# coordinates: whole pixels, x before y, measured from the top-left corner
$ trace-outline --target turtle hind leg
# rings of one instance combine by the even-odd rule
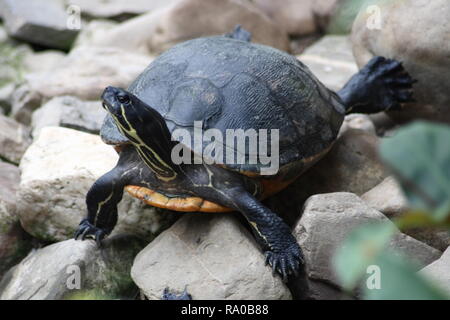
[[[169,288],[165,288],[162,296],[162,300],[192,300],[192,296],[187,292],[186,287],[184,290],[182,294],[178,295],[169,291]]]
[[[243,41],[250,42],[252,37],[251,33],[243,28],[242,27],[241,25],[236,25],[234,30],[233,31],[233,32],[225,34],[225,37]]]
[[[395,60],[378,56],[371,59],[358,73],[353,76],[338,94],[343,101],[346,107],[346,113],[374,113],[391,110],[400,110],[402,103],[414,102],[412,86],[416,82],[405,70],[400,62]]]

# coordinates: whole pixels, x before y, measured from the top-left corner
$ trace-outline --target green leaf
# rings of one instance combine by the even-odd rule
[[[380,153],[383,160],[392,170],[399,180],[411,207],[415,210],[431,212],[433,218],[437,221],[442,221],[450,214],[450,127],[445,125],[429,123],[430,122],[417,122],[399,129],[397,134],[390,138],[383,139],[380,148]]]
[[[341,284],[345,289],[350,290],[354,288],[365,274],[368,266],[374,263],[381,251],[385,249],[392,236],[397,230],[391,222],[387,221],[382,223],[374,223],[361,226],[352,231],[337,251],[334,258],[334,266]]]
[[[364,286],[363,295],[365,299],[376,300],[437,300],[450,299],[447,296],[426,279],[418,274],[415,267],[407,261],[406,257],[387,251],[380,253],[373,265],[376,266],[373,273],[368,276]],[[378,287],[375,277],[379,277]],[[369,281],[372,285],[368,284]]]

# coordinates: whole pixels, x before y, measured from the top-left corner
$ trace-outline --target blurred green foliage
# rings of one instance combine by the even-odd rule
[[[376,4],[386,0],[344,0],[339,2],[337,9],[335,13],[332,17],[327,28],[327,34],[346,34],[350,33],[354,21],[360,10],[365,10],[368,6]]]
[[[397,130],[397,134],[392,137],[383,139],[380,148],[380,155],[384,162],[388,166],[399,181],[409,202],[410,210],[394,221],[399,229],[434,226],[450,228],[448,223],[450,212],[450,127],[445,125],[426,122],[417,122]],[[450,299],[427,279],[417,273],[414,261],[410,261],[400,253],[387,247],[396,231],[394,224],[387,220],[383,223],[360,226],[349,235],[335,255],[335,269],[343,288],[347,290],[360,290],[360,296],[365,299]],[[370,278],[368,266],[374,266],[380,270],[380,282],[378,288],[370,288],[367,282]]]

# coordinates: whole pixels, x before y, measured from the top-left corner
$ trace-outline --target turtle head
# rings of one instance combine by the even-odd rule
[[[115,87],[109,86],[103,91],[102,97],[103,106],[111,115],[117,124],[122,130],[129,131],[131,127],[138,123],[143,121],[142,117],[138,116],[141,111],[144,103],[138,98],[131,93],[123,89]]]
[[[123,89],[115,87],[109,86],[104,90],[102,95],[103,107],[110,113],[116,124],[119,130],[135,147],[144,162],[162,179],[170,180],[176,177],[176,173],[172,167],[172,161],[170,156],[173,144],[171,139],[171,135],[168,129],[164,118],[154,109],[131,93]]]

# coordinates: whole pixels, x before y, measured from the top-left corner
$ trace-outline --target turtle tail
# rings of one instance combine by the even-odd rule
[[[358,73],[354,75],[338,93],[346,108],[346,113],[374,113],[391,110],[401,110],[402,104],[415,101],[413,98],[413,85],[416,81],[405,70],[401,62],[394,60],[378,56],[371,59]]]

